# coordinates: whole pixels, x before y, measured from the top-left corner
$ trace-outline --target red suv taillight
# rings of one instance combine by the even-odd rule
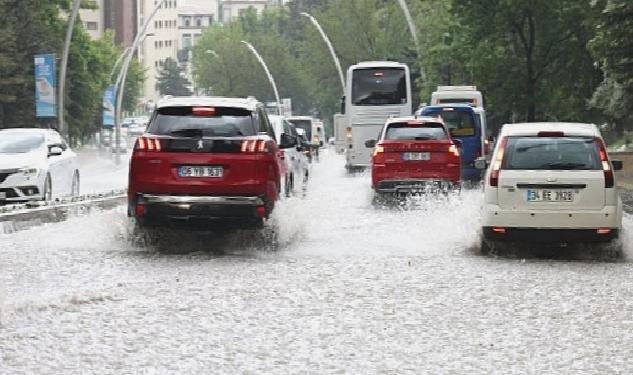
[[[505,137],[501,139],[497,153],[492,163],[492,167],[489,180],[490,186],[494,187],[498,187],[500,169],[502,165],[506,147],[509,138]]]
[[[272,151],[272,142],[267,140],[243,140],[241,148],[241,152],[246,153],[268,153]]]
[[[139,137],[136,142],[135,146],[135,150],[144,151],[150,151],[161,152],[164,147],[161,139],[145,137]]]
[[[613,170],[609,161],[608,156],[604,142],[601,138],[596,138],[596,142],[598,149],[601,161],[603,171],[605,179],[605,188],[614,188],[614,175]]]

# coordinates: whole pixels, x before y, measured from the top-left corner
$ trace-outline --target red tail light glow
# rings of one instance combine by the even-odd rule
[[[605,179],[605,188],[614,188],[614,174],[609,161],[608,156],[604,142],[601,138],[596,138],[596,142],[598,149],[600,157]]]
[[[162,140],[156,138],[140,137],[137,140],[135,147],[135,150],[144,151],[152,151],[161,152],[163,147],[162,146]]]
[[[563,137],[565,136],[564,132],[560,131],[541,131],[537,133],[538,138],[539,137]]]
[[[493,159],[492,167],[490,175],[490,180],[489,182],[491,187],[497,187],[498,183],[501,166],[503,162],[506,146],[509,138],[505,137],[501,139],[497,153],[494,160]]]
[[[449,152],[450,153],[457,157],[460,157],[460,153],[459,150],[455,144],[451,144],[453,145],[450,145],[448,150]]]
[[[270,146],[270,141],[264,140],[246,140],[242,142],[241,152],[246,153],[256,153],[254,152],[263,153],[271,152],[272,148]]]
[[[216,113],[216,108],[212,107],[192,107],[192,115],[194,116],[203,117],[207,117],[214,116]]]

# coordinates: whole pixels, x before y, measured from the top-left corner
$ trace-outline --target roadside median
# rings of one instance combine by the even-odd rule
[[[100,210],[110,209],[125,203],[126,199],[126,190],[115,190],[110,192],[58,200],[51,202],[37,202],[25,204],[10,205],[0,206],[0,233],[11,233],[48,223],[62,222],[72,216],[77,216]]]

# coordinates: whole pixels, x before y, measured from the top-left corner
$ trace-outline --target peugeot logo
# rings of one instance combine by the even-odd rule
[[[198,140],[197,144],[197,148],[198,150],[202,150],[204,148],[204,144],[202,140]]]

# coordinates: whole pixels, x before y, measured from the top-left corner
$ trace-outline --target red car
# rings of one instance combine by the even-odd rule
[[[460,146],[459,141],[451,138],[450,133],[440,118],[427,117],[389,119],[381,131],[378,141],[372,140],[366,142],[366,146],[374,149],[372,160],[372,187],[378,193],[401,193],[424,192],[430,189],[434,190],[447,191],[458,188],[460,184],[460,168],[461,162],[459,150]]]
[[[286,172],[281,149],[296,146],[292,137],[282,136],[280,145],[276,144],[274,131],[265,112],[262,104],[253,99],[205,97],[186,98],[171,98],[159,103],[150,121],[147,131],[136,142],[130,164],[128,196],[128,213],[142,225],[200,221],[205,224],[217,224],[244,227],[261,227],[273,210],[281,189],[282,177]]]

